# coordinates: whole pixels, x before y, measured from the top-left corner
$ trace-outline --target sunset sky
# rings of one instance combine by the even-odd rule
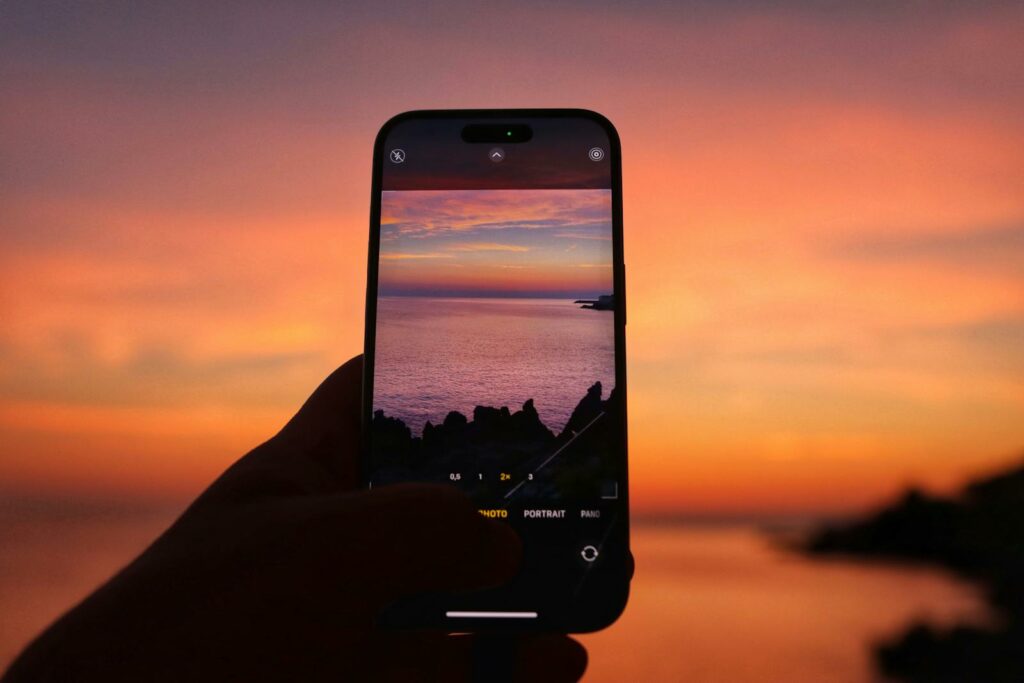
[[[590,189],[536,190],[505,190],[439,191],[384,191],[381,206],[381,232],[379,290],[381,294],[461,296],[521,296],[575,298],[612,294],[612,223],[611,191]]]
[[[477,3],[105,3],[0,2],[0,495],[184,501],[247,449],[273,434],[331,369],[361,351],[372,144],[381,123],[400,111],[423,108],[564,106],[593,108],[613,120],[622,138],[627,279],[631,485],[638,513],[847,513],[876,503],[912,481],[942,489],[1024,453],[1024,7],[1018,3],[842,4],[524,2],[482,12]],[[516,243],[475,234],[465,245]]]

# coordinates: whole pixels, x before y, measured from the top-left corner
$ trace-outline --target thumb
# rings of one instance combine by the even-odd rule
[[[278,435],[307,448],[315,446],[317,441],[327,432],[343,431],[357,437],[359,431],[363,361],[363,356],[358,354],[332,372],[316,389]]]
[[[334,474],[345,489],[355,488],[357,481],[361,417],[363,356],[359,355],[349,360],[329,375],[310,396],[299,410],[270,442],[274,447],[269,450],[276,454],[282,454],[288,458],[303,457],[318,463]]]

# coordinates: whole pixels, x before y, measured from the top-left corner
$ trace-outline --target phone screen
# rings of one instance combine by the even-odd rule
[[[624,333],[624,306],[618,140],[609,124],[595,115],[564,113],[532,115],[490,112],[440,113],[401,116],[383,128],[376,149],[367,335],[367,450],[364,472],[368,487],[413,481],[456,485],[473,499],[482,514],[514,525],[524,542],[524,570],[510,586],[469,596],[428,596],[400,607],[398,622],[483,627],[511,620],[588,631],[617,616],[625,600],[627,541]]]

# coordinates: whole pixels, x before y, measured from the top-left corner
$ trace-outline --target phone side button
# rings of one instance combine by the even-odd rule
[[[623,325],[626,326],[628,322],[627,317],[626,294],[625,296],[626,285],[625,287],[626,279],[626,265],[623,261],[623,282],[622,293],[620,297],[622,304],[622,309]]]

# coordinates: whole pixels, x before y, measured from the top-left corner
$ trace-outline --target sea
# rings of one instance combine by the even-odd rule
[[[452,409],[470,417],[475,406],[507,407],[514,412],[531,397],[543,423],[558,434],[590,386],[601,381],[605,399],[615,384],[613,312],[580,308],[572,299],[381,297],[378,304],[374,390],[374,408],[401,419],[418,435],[427,421],[438,425]]]
[[[636,519],[631,540],[637,565],[629,603],[621,619],[603,632],[578,636],[589,652],[589,667],[583,681],[597,683],[625,681],[707,683],[878,683],[871,659],[872,644],[897,636],[913,620],[950,624],[962,620],[981,623],[989,618],[980,589],[941,571],[913,567],[810,558],[785,548],[753,522],[721,524],[649,521]],[[0,505],[0,672],[31,638],[137,554],[170,523],[178,510],[9,505]]]

